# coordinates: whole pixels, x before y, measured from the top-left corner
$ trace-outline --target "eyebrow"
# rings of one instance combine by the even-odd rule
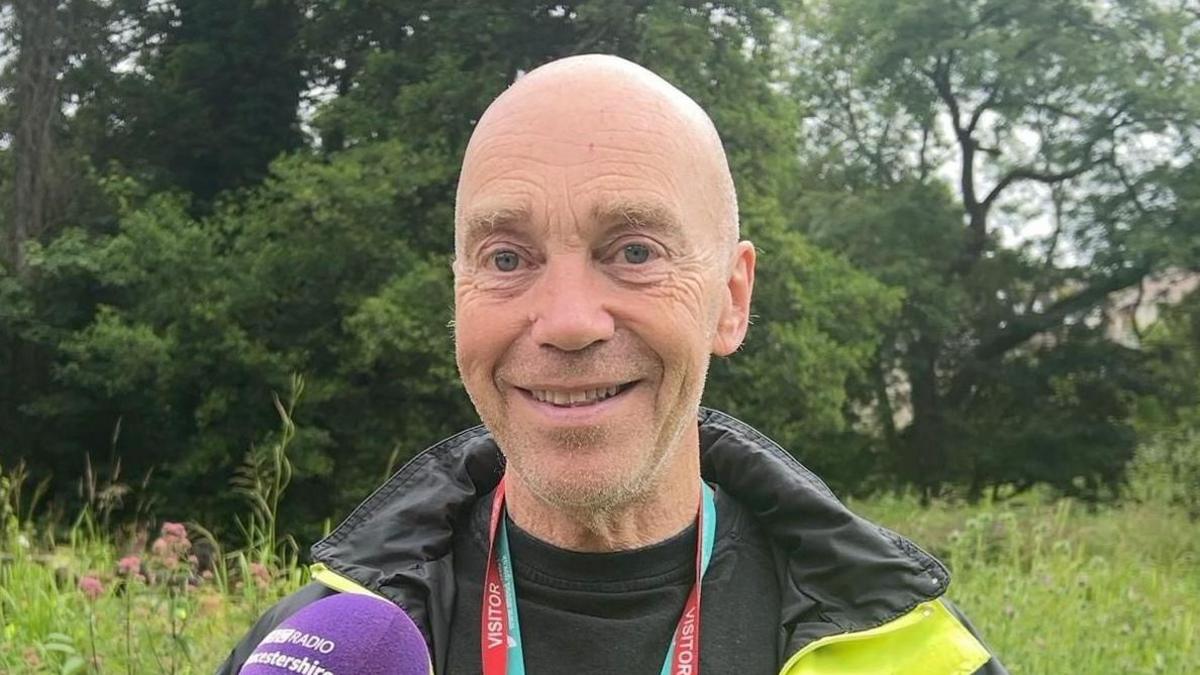
[[[460,225],[462,248],[465,251],[473,250],[480,240],[497,231],[512,229],[519,224],[527,222],[530,218],[529,211],[522,207],[498,207],[477,210],[469,213],[461,219]]]
[[[672,241],[682,241],[684,229],[675,212],[659,202],[624,198],[616,198],[598,203],[592,210],[592,217],[600,224],[606,226],[609,233],[622,231],[656,233]]]
[[[671,209],[659,202],[620,197],[601,201],[592,208],[591,216],[603,229],[605,234],[610,235],[621,232],[641,232],[658,234],[669,241],[680,243],[684,240],[684,228],[677,216]],[[530,211],[524,207],[499,206],[492,208],[482,208],[467,213],[460,221],[462,251],[471,251],[484,239],[493,233],[517,230],[531,220]]]

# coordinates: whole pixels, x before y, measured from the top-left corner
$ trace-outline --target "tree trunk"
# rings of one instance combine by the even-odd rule
[[[39,237],[46,229],[54,182],[54,126],[60,112],[61,86],[58,76],[62,68],[66,34],[65,17],[54,0],[15,0],[13,4],[15,41],[18,49],[15,65],[14,98],[15,118],[12,147],[15,166],[12,193],[12,219],[8,245],[9,260],[15,275],[23,276],[26,265],[23,249],[25,242]]]
[[[913,420],[908,440],[908,451],[905,458],[907,466],[902,469],[912,477],[913,484],[919,488],[922,504],[939,495],[941,485],[946,476],[948,456],[945,441],[942,404],[937,377],[938,344],[931,340],[922,337],[911,346],[909,371]]]

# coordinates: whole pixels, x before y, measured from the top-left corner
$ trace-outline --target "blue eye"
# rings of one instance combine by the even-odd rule
[[[502,250],[493,254],[492,259],[493,263],[498,270],[504,272],[514,271],[520,265],[520,259],[517,253],[510,250]]]
[[[643,244],[635,244],[624,245],[623,250],[623,255],[626,262],[637,265],[642,264],[648,261],[651,255],[651,251],[649,247]]]

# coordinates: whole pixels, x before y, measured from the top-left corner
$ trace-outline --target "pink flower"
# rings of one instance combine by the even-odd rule
[[[96,600],[104,591],[103,585],[100,579],[93,575],[86,575],[81,577],[78,583],[78,588],[91,600]]]
[[[269,585],[271,576],[269,570],[260,563],[254,562],[249,564],[249,570],[256,583],[260,588],[264,588]]]
[[[161,527],[161,536],[155,539],[151,547],[151,551],[158,562],[170,569],[175,569],[180,561],[186,558],[191,548],[191,544],[187,537],[186,529],[182,523],[166,522]]]
[[[118,564],[118,570],[121,575],[130,575],[138,573],[141,566],[141,562],[139,557],[135,555],[132,555],[121,558]]]

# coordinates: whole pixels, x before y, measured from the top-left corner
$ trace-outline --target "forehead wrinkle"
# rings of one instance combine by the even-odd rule
[[[634,157],[626,160],[610,159],[594,163],[605,172],[578,180],[573,184],[576,190],[589,189],[604,189],[604,184],[630,185],[641,191],[666,192],[681,193],[679,182],[673,172],[667,168],[656,166],[650,163],[639,161]],[[657,183],[650,183],[638,177],[636,180],[632,178],[630,169],[654,175],[658,179]]]
[[[593,156],[593,150],[602,150],[621,156],[628,156],[630,162],[660,160],[670,163],[686,155],[680,142],[669,134],[654,132],[632,132],[628,130],[597,133],[593,130],[581,129],[569,137],[559,137],[531,130],[520,134],[508,134],[501,138],[483,139],[472,151],[466,164],[474,173],[485,171],[488,166],[496,162],[507,163],[518,161],[528,165],[571,166],[600,163],[613,160],[599,159]]]

